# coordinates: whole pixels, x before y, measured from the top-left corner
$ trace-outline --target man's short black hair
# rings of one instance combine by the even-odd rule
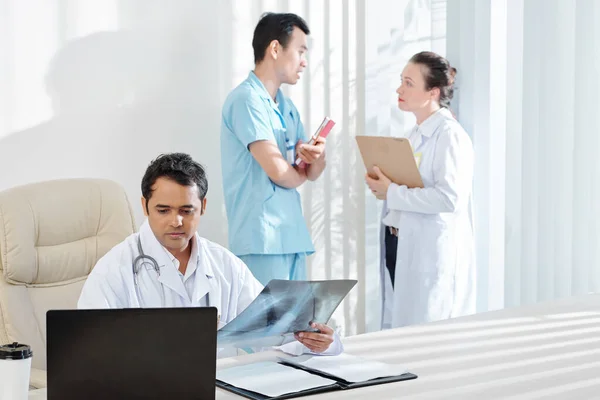
[[[265,56],[265,52],[271,42],[276,39],[285,49],[287,47],[289,40],[295,27],[299,28],[307,35],[311,34],[307,24],[303,19],[297,15],[292,13],[264,13],[256,26],[254,33],[252,44],[254,51],[255,65],[263,60]]]
[[[190,186],[197,185],[200,199],[204,199],[208,190],[208,183],[205,171],[202,165],[193,160],[188,154],[180,153],[172,153],[168,154],[162,154],[150,163],[143,177],[141,187],[143,197],[146,199],[146,206],[148,209],[148,203],[152,195],[153,190],[152,187],[159,178],[163,177],[174,181],[183,186]]]

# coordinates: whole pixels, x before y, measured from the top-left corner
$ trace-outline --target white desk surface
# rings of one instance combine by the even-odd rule
[[[600,399],[600,293],[523,307],[507,309],[434,323],[354,336],[344,339],[346,352],[375,360],[406,365],[409,371],[418,375],[418,379],[414,380],[305,397],[309,398],[330,399],[342,398],[347,399],[495,399]],[[274,351],[218,360],[218,368],[271,359],[282,354]],[[217,389],[217,400],[241,398],[233,393]],[[45,400],[45,390],[30,392],[30,400]]]

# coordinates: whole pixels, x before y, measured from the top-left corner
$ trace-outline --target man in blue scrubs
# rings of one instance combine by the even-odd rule
[[[255,68],[243,82],[230,93],[223,106],[221,132],[221,157],[224,193],[228,221],[229,249],[244,261],[258,280],[265,286],[271,279],[306,279],[306,256],[314,253],[314,248],[302,212],[300,196],[296,189],[306,181],[318,179],[325,167],[325,139],[321,138],[311,145],[307,144],[310,138],[304,130],[298,111],[290,99],[284,96],[279,87],[283,84],[296,84],[306,66],[307,38],[309,31],[306,21],[294,14],[267,13],[261,18],[255,29],[252,43],[254,51]],[[294,164],[298,157],[306,163],[304,169]]]

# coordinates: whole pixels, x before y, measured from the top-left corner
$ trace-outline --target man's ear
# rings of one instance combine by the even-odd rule
[[[143,210],[145,216],[148,217],[148,207],[146,198],[143,195],[141,198],[141,202]]]
[[[269,45],[268,50],[271,55],[273,59],[277,59],[278,56],[279,44],[278,40],[272,40]]]
[[[202,201],[201,215],[205,215],[204,214],[206,210],[207,200],[207,198],[204,198]]]

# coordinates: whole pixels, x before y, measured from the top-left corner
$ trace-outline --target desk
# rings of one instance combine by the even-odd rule
[[[507,309],[434,323],[354,336],[344,339],[347,353],[387,362],[403,364],[420,377],[415,380],[307,397],[313,399],[421,399],[579,399],[600,398],[600,293],[517,308]],[[244,356],[218,360],[218,368],[271,359],[282,353],[271,351]],[[241,398],[218,388],[216,397],[220,400]],[[45,399],[44,390],[36,395],[34,390],[30,399],[41,400]]]

